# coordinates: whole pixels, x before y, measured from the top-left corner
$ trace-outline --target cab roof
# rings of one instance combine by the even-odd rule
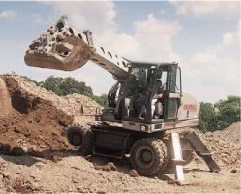
[[[178,66],[178,63],[176,62],[163,62],[159,63],[145,62],[131,62],[130,65],[131,67],[136,68],[149,68],[153,66],[156,66],[157,68],[162,67],[174,66]]]

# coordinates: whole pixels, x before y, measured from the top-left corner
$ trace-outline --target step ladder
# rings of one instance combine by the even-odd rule
[[[182,163],[184,162],[182,154],[182,150],[180,141],[179,134],[177,133],[172,132],[171,134],[171,138],[172,158],[172,162],[174,165],[175,179],[180,182],[183,183],[185,181],[184,176],[183,168]]]
[[[221,171],[220,167],[217,164],[213,159],[212,156],[212,154],[208,149],[202,142],[198,136],[195,132],[191,132],[191,133],[186,134],[185,139],[186,137],[189,141],[191,145],[195,150],[198,156],[202,158],[208,167],[211,172],[217,173]]]
[[[215,172],[216,173],[220,172],[221,169],[213,159],[212,154],[208,149],[202,142],[198,136],[195,132],[190,132],[192,133],[187,133],[184,138],[185,138],[190,145],[197,154],[198,156],[202,158],[208,167],[211,172]],[[172,162],[174,166],[175,179],[181,183],[185,182],[183,168],[182,164],[184,163],[184,162],[182,154],[182,150],[180,138],[178,133],[172,132],[171,135],[171,156]]]

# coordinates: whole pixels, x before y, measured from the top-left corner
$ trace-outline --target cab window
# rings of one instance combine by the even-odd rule
[[[180,95],[181,91],[181,73],[179,68],[173,68],[169,73],[169,92],[172,93],[179,93]]]
[[[175,69],[177,70],[176,73],[176,80],[175,93],[181,93],[181,73],[179,68]]]
[[[167,85],[167,71],[163,71],[162,73],[161,82],[162,80],[162,85],[165,91],[167,88],[166,89]]]

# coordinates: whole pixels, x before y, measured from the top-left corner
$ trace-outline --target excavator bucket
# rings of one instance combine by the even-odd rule
[[[24,58],[25,62],[28,66],[53,69],[67,71],[72,71],[77,69],[81,67],[91,58],[92,54],[91,47],[88,46],[88,41],[84,33],[79,33],[75,30],[73,28],[69,27],[65,17],[62,17],[56,24],[55,26],[51,26],[45,33],[41,34],[38,39],[33,41],[29,47]]]

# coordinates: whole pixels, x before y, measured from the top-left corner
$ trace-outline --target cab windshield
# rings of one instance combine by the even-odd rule
[[[152,68],[133,68],[130,73],[131,74],[127,81],[126,95],[129,96],[138,93],[146,93],[148,88],[152,88],[152,87],[154,83],[156,69]]]

